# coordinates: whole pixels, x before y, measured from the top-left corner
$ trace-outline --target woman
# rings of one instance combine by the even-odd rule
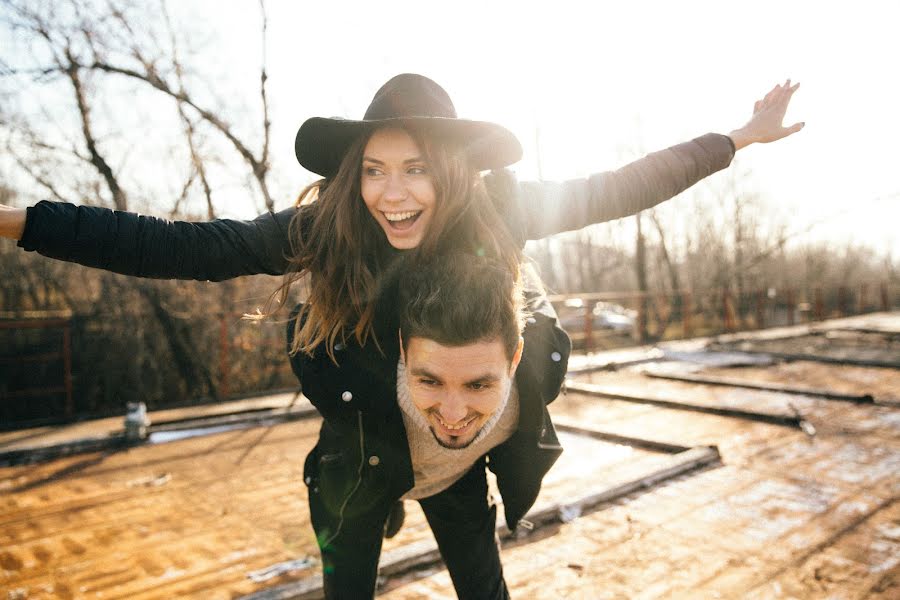
[[[302,206],[248,221],[219,220],[209,223],[175,223],[102,209],[44,202],[24,210],[0,210],[0,234],[19,240],[19,246],[53,257],[136,276],[217,280],[253,273],[285,274],[280,300],[297,279],[309,275],[309,296],[289,332],[292,363],[309,397],[325,417],[319,442],[307,459],[304,474],[325,565],[326,594],[335,597],[365,597],[373,594],[378,548],[361,558],[351,554],[360,541],[341,531],[346,514],[363,514],[380,529],[397,500],[414,487],[410,454],[396,399],[398,351],[391,285],[394,271],[459,250],[493,259],[517,274],[525,241],[633,214],[671,197],[730,163],[735,151],[751,143],[775,141],[800,129],[802,124],[785,129],[781,122],[796,85],[778,85],[755,105],[750,122],[726,136],[710,134],[648,156],[618,170],[560,184],[516,182],[504,168],[521,158],[521,146],[509,131],[495,124],[458,119],[447,92],[425,77],[407,74],[390,79],[376,94],[362,121],[310,118],[299,130],[294,147],[300,164],[323,177],[304,193]],[[519,432],[488,452],[492,467],[506,463],[513,492],[502,491],[509,528],[514,528],[533,503],[542,477],[560,451],[545,406],[556,396],[565,371],[568,343],[549,306],[533,288],[529,306],[538,318],[526,329],[524,355],[515,383],[542,400],[520,415]],[[420,501],[449,505],[484,483],[483,461],[473,466],[453,486]],[[472,574],[447,561],[460,597],[481,597],[478,591],[462,587]],[[316,492],[328,463],[329,489],[343,490],[324,501]],[[498,598],[506,594],[496,554],[491,560]],[[534,448],[546,450],[538,466],[522,463]],[[347,464],[329,464],[336,457],[356,457]],[[375,390],[365,396],[347,388]],[[481,513],[489,510],[481,493]],[[365,494],[357,493],[366,475]]]
[[[46,201],[24,210],[0,205],[0,236],[19,240],[19,246],[52,257],[127,274],[146,277],[215,280],[256,273],[287,274],[283,292],[302,275],[311,275],[310,316],[294,340],[294,350],[309,351],[324,340],[331,350],[336,339],[352,332],[361,343],[370,335],[380,276],[401,249],[431,254],[450,247],[494,254],[514,269],[518,266],[524,241],[634,214],[669,198],[730,163],[734,152],[752,143],[770,143],[800,130],[802,122],[786,129],[781,122],[797,85],[777,85],[757,104],[748,123],[726,136],[711,134],[649,156],[619,170],[561,184],[533,183],[514,184],[508,172],[500,170],[481,178],[480,171],[505,167],[520,160],[522,149],[512,133],[496,124],[458,119],[450,97],[437,83],[418,75],[404,74],[391,79],[377,92],[362,121],[313,118],[302,124],[294,146],[300,164],[323,177],[300,197],[308,204],[248,221],[219,220],[211,223],[170,223],[153,218]],[[401,183],[396,164],[388,179],[378,165],[385,150],[399,151],[401,144],[408,157],[421,159]],[[412,181],[429,188],[430,209],[422,210],[414,199],[405,204],[391,195],[413,192]],[[415,215],[398,220],[409,207]]]

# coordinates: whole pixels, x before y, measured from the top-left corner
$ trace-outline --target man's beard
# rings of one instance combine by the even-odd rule
[[[437,443],[442,447],[446,449],[455,450],[461,450],[466,448],[470,446],[479,436],[481,429],[476,432],[469,441],[462,445],[450,445],[438,437],[435,431],[434,427],[429,427],[429,429]]]

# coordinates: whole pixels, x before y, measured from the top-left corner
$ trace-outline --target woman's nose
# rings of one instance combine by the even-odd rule
[[[401,177],[390,176],[387,181],[383,196],[385,200],[392,201],[401,201],[406,199],[408,192],[406,186]]]

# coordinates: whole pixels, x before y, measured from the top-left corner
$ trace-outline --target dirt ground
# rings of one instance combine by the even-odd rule
[[[855,404],[806,396],[650,379],[633,368],[575,377],[623,394],[655,396],[695,405],[799,415],[813,426],[814,435],[791,426],[597,397],[571,391],[550,405],[554,419],[598,431],[690,447],[717,446],[722,462],[649,486],[515,540],[506,540],[501,557],[513,598],[767,598],[900,599],[900,408],[889,405]],[[0,467],[0,599],[41,598],[236,598],[310,580],[318,573],[316,545],[309,522],[302,472],[303,459],[316,441],[320,421],[314,418],[123,449],[77,455],[33,465]],[[624,443],[607,442],[563,432],[564,455],[548,475],[537,509],[571,501],[656,472],[671,456]],[[898,399],[899,369],[833,365],[804,361],[759,367],[706,368],[703,374],[875,395],[876,401]],[[385,579],[379,596],[390,600],[455,597],[448,574],[438,566]],[[0,450],[107,433],[122,426],[117,420],[83,425],[67,430],[18,432],[0,435]],[[407,521],[397,538],[385,542],[384,557],[432,538],[417,503],[407,503]],[[297,569],[256,583],[247,575],[290,560],[307,561]]]

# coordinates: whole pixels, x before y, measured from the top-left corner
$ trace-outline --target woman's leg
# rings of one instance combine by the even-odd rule
[[[309,488],[309,502],[311,519],[320,549],[325,597],[329,600],[353,600],[373,598],[376,584],[378,565],[387,514],[390,506],[377,508],[366,513],[340,518],[340,513],[325,507],[315,488]]]
[[[496,506],[488,503],[485,463],[483,457],[457,482],[445,491],[420,501],[460,600],[500,600],[510,598],[503,576],[496,533]]]

